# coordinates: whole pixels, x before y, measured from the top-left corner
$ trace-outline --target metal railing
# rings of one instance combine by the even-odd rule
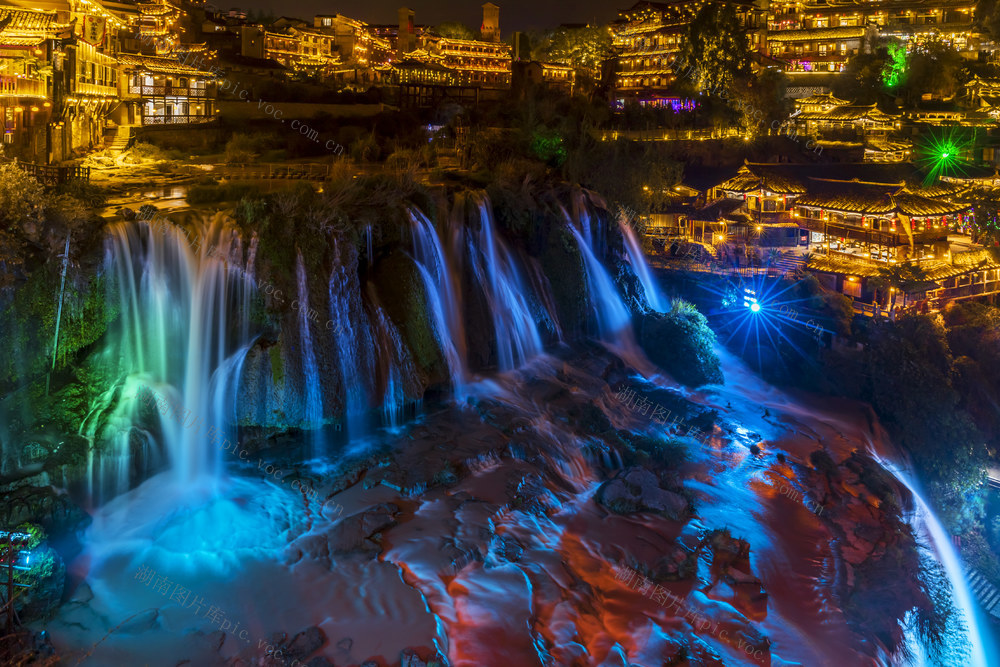
[[[51,166],[15,161],[18,166],[41,183],[45,185],[58,185],[73,180],[83,180],[89,182],[90,178],[90,168],[81,166]]]
[[[141,120],[143,125],[161,125],[184,124],[195,124],[211,122],[215,120],[215,116],[197,115],[143,115]]]
[[[73,84],[73,93],[81,95],[92,95],[117,96],[118,91],[115,85],[108,83],[86,83],[75,81]]]
[[[131,94],[136,94],[146,96],[166,96],[197,97],[202,98],[207,97],[207,88],[196,88],[175,86],[157,85],[138,85],[130,84],[127,91]]]
[[[42,80],[23,77],[9,76],[0,76],[0,95],[11,96],[45,98],[47,95],[47,88],[46,81]]]

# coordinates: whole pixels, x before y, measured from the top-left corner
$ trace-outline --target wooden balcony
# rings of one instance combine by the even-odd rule
[[[215,120],[215,116],[197,115],[142,115],[142,125],[171,125],[198,124],[211,122]]]
[[[826,221],[814,218],[794,217],[790,221],[796,222],[799,226],[811,231],[844,238],[863,241],[891,247],[910,245],[909,235],[903,230],[894,232],[890,231],[883,231],[860,227],[841,222]],[[919,244],[930,243],[947,238],[948,229],[943,228],[928,230],[915,230],[912,235],[914,243]]]
[[[0,76],[0,97],[7,97],[30,98],[45,99],[47,96],[47,85],[45,80],[13,76]]]
[[[93,83],[86,83],[75,81],[72,84],[72,93],[76,95],[91,96],[117,97],[118,93],[117,86],[109,84]]]
[[[130,84],[128,87],[128,93],[145,97],[160,96],[194,97],[199,98],[208,97],[207,88],[196,88],[173,86],[169,86],[161,84],[155,85],[136,85]]]

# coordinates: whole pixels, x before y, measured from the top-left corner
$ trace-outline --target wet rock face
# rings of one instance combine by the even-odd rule
[[[632,467],[625,470],[600,488],[597,495],[598,501],[607,508],[617,513],[626,514],[636,512],[653,512],[677,521],[683,520],[690,516],[691,509],[688,500],[680,494],[662,487],[660,479],[656,474],[642,467]]]
[[[395,517],[401,509],[393,503],[382,503],[357,514],[347,517],[333,525],[325,535],[318,535],[302,540],[302,549],[311,556],[322,562],[328,567],[332,567],[333,561],[332,556],[342,555],[361,554],[371,557],[376,556],[381,550],[379,533],[396,524]]]
[[[15,489],[0,488],[3,500],[0,504],[0,526],[15,526],[25,522],[39,524],[52,538],[75,533],[90,524],[91,518],[66,495],[60,495],[51,487],[22,486]]]
[[[823,510],[821,517],[838,538],[842,572],[836,592],[850,623],[860,632],[887,646],[900,646],[905,638],[897,620],[914,608],[929,617],[934,615],[934,604],[920,579],[921,569],[916,542],[909,525],[900,517],[906,491],[899,488],[877,462],[856,451],[838,463],[826,451],[816,451],[809,457],[813,468],[803,467],[800,473]]]

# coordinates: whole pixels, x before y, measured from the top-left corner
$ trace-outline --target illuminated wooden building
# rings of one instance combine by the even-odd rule
[[[884,113],[873,105],[844,105],[832,107],[823,111],[803,111],[794,118],[799,133],[818,139],[861,139],[873,136],[884,137],[901,128],[901,121],[894,116]]]
[[[771,57],[786,63],[785,68],[788,73],[834,73],[842,71],[845,67],[849,58],[863,52],[867,44],[876,37],[876,33],[874,27],[856,26],[839,26],[831,28],[812,28],[797,30],[785,30],[769,32],[767,38],[768,53]]]
[[[531,87],[542,87],[561,91],[568,94],[572,94],[575,86],[576,78],[576,70],[570,66],[552,63],[533,61],[521,61],[513,63],[513,86],[519,95]]]
[[[245,57],[272,60],[293,71],[312,72],[323,75],[330,75],[341,66],[341,60],[334,45],[335,39],[334,35],[309,27],[305,22],[299,21],[295,25],[285,26],[283,32],[272,31],[258,26],[242,26],[240,30],[240,54]]]
[[[359,83],[371,83],[375,81],[378,70],[374,69],[376,65],[383,65],[391,60],[394,51],[388,38],[377,36],[367,23],[341,15],[316,15],[314,19],[314,28],[333,37],[333,47],[340,58],[342,64],[338,73],[341,80],[349,80]]]
[[[964,103],[966,107],[972,110],[984,112],[994,119],[1000,119],[1000,79],[984,79],[979,76],[975,76],[965,84]]]
[[[457,86],[461,84],[459,74],[454,70],[440,63],[429,60],[425,57],[421,59],[408,58],[398,63],[393,63],[389,69],[391,73],[389,82],[396,85],[419,84],[437,86]]]
[[[618,68],[614,88],[617,106],[631,100],[647,104],[671,96],[671,87],[676,78],[671,66],[680,50],[688,25],[705,3],[701,0],[676,2],[639,2],[627,10],[620,12],[618,21],[613,26],[613,40]],[[766,12],[753,2],[734,2],[741,22],[745,27],[751,50],[761,50],[766,24]]]
[[[785,63],[786,71],[797,76],[827,74],[843,70],[848,58],[871,47],[877,38],[896,38],[902,40],[909,50],[929,40],[939,40],[970,57],[975,57],[984,40],[974,25],[974,3],[967,0],[892,0],[877,2],[855,2],[851,0],[810,0],[793,5],[788,2],[772,6],[767,37],[767,54]]]
[[[198,124],[215,120],[216,85],[211,74],[172,59],[134,54],[121,54],[118,59],[122,68],[120,95],[125,103],[118,120],[120,124],[151,126],[191,124]]]
[[[10,7],[0,7],[0,80],[0,116],[3,122],[3,145],[6,153],[28,159],[46,161],[48,150],[46,134],[48,124],[53,116],[53,74],[49,68],[55,55],[56,39],[66,26],[56,22],[56,14]]]
[[[168,55],[174,53],[180,43],[180,26],[182,11],[179,5],[169,0],[158,0],[153,2],[135,4],[138,10],[137,31],[140,35],[139,40],[141,52],[156,55]]]
[[[906,181],[913,176],[912,166],[900,164],[860,164],[822,165],[764,164],[747,162],[735,176],[712,189],[718,203],[728,201],[729,219],[744,213],[757,225],[794,225],[812,253],[806,268],[830,288],[859,300],[871,301],[875,288],[868,281],[892,264],[907,263],[918,265],[929,277],[925,284],[916,286],[897,302],[903,306],[925,299],[932,308],[951,300],[1000,293],[1000,253],[974,244],[969,236],[973,212],[961,199],[968,186],[960,183],[943,183],[927,188]],[[721,228],[718,238],[725,238],[725,230]]]
[[[512,59],[510,47],[504,44],[477,40],[462,40],[427,34],[422,39],[422,48],[408,54],[411,58],[439,63],[455,72],[460,85],[484,88],[509,89],[512,81]]]

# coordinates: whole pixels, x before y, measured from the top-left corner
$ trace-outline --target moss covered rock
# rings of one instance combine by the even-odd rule
[[[372,279],[384,309],[400,332],[404,342],[409,349],[418,374],[429,384],[446,381],[448,377],[448,368],[432,326],[431,309],[417,265],[400,249],[396,249],[380,260],[373,270]]]
[[[700,386],[706,384],[722,384],[723,380],[720,360],[713,350],[717,340],[705,317],[691,304],[679,300],[674,302],[670,310],[664,314],[650,313],[639,318],[640,343],[650,359],[667,371],[678,381],[689,386]]]

